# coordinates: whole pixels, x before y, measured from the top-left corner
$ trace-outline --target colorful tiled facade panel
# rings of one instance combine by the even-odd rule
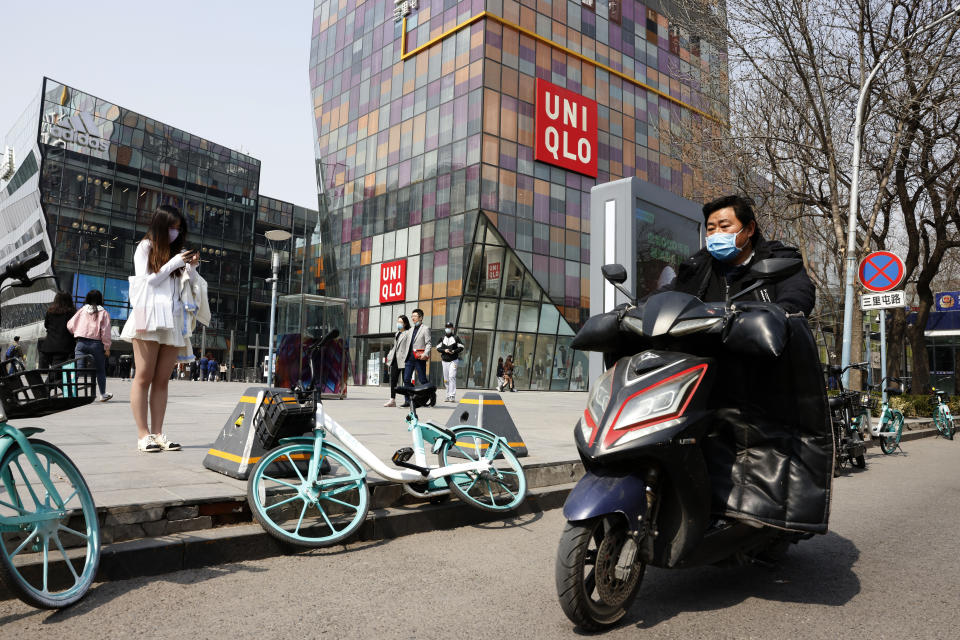
[[[462,385],[481,387],[496,385],[496,359],[511,352],[517,362],[517,388],[585,389],[585,368],[568,344],[589,313],[589,192],[594,185],[632,175],[687,198],[702,199],[709,190],[693,158],[683,156],[671,133],[694,131],[705,137],[726,121],[726,104],[712,102],[703,89],[725,79],[724,52],[670,24],[658,7],[631,0],[616,5],[612,17],[608,0],[410,0],[395,3],[378,0],[316,0],[310,64],[318,170],[328,234],[322,239],[334,256],[325,274],[327,294],[346,297],[352,306],[347,331],[356,341],[357,382],[362,381],[368,360],[378,352],[370,337],[390,334],[397,316],[419,306],[437,331],[450,319],[470,345],[459,370]],[[407,283],[403,302],[380,303],[380,264],[405,258]]]

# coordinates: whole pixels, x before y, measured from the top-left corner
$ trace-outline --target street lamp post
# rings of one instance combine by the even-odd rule
[[[856,228],[858,205],[858,183],[859,179],[862,131],[868,91],[878,71],[898,48],[921,33],[935,27],[960,13],[960,3],[955,8],[937,20],[911,33],[893,47],[883,54],[862,84],[859,94],[853,132],[853,149],[850,202],[848,218],[848,227],[846,257],[844,313],[841,366],[845,368],[851,363],[852,330],[854,297],[854,282],[856,267],[855,247],[856,243]],[[843,373],[843,380],[845,387],[849,382],[849,370]]]
[[[280,255],[277,249],[276,245],[290,239],[292,234],[285,230],[269,230],[264,234],[270,244],[271,251],[272,277],[266,281],[272,283],[270,318],[269,329],[267,386],[272,388],[274,376],[274,361],[275,331],[277,295],[277,287],[280,269]]]

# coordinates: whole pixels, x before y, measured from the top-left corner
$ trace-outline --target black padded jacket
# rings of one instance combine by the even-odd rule
[[[714,259],[705,247],[680,264],[677,275],[673,282],[660,290],[673,290],[691,294],[705,301],[721,302],[725,300],[728,286],[730,295],[734,295],[754,282],[746,265],[738,268],[731,268],[715,258]],[[778,282],[762,286],[747,296],[753,299],[775,302],[781,306],[789,313],[801,312],[809,316],[815,304],[815,288],[805,270],[801,269],[798,273]],[[802,258],[797,248],[784,245],[778,241],[766,240],[757,232],[753,258],[749,263],[768,258]]]

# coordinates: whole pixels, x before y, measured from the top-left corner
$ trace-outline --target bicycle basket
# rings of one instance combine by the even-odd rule
[[[0,378],[0,396],[7,418],[25,418],[40,417],[91,403],[95,397],[95,369],[78,367],[78,360],[71,360],[55,367],[42,369],[20,370]]]
[[[879,407],[877,398],[868,393],[861,393],[859,400],[859,405],[864,408],[868,409],[872,411],[877,409]]]
[[[256,434],[259,441],[266,450],[272,449],[281,438],[299,436],[313,429],[314,401],[312,397],[306,398],[302,403],[298,401],[295,395],[288,390],[268,392],[258,411],[255,422],[257,426]]]

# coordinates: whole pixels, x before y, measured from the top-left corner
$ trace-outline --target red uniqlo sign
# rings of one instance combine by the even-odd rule
[[[597,178],[598,127],[598,111],[596,102],[573,92],[538,78],[536,82],[535,159]]]
[[[380,273],[380,303],[385,303],[405,301],[406,270],[406,259],[382,263]]]
[[[488,279],[493,280],[500,278],[501,262],[492,262],[488,264]]]

